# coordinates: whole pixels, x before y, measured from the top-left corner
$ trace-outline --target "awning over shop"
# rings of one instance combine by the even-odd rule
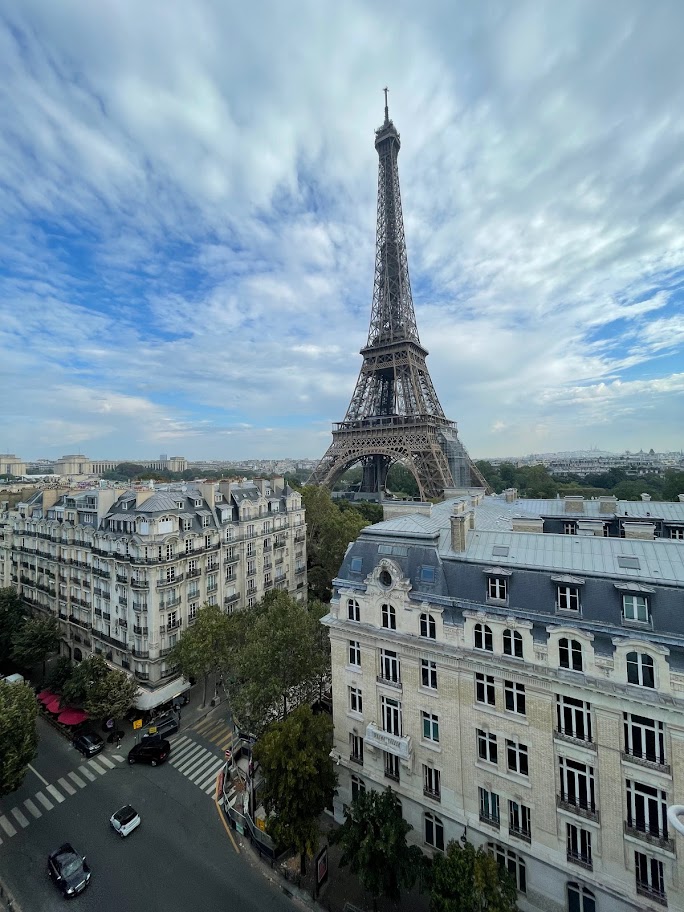
[[[51,700],[45,703],[45,707],[47,711],[53,714],[57,714],[62,711],[65,707],[61,706],[61,698],[58,696],[54,696]]]
[[[67,708],[60,713],[57,721],[68,726],[78,725],[89,718],[88,714],[84,710],[73,708]]]
[[[43,690],[37,695],[37,699],[42,703],[46,703],[55,698],[55,694],[48,690]]]
[[[138,710],[150,710],[172,699],[190,688],[189,682],[182,678],[177,678],[167,684],[153,691],[141,690],[136,698],[135,705]]]

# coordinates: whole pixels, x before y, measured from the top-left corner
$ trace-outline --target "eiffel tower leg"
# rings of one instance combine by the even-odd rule
[[[363,476],[361,488],[362,492],[378,494],[378,499],[381,499],[382,492],[385,490],[387,475],[390,467],[390,460],[387,456],[379,455],[373,455],[363,460]]]

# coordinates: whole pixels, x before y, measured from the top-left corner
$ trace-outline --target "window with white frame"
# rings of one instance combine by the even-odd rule
[[[350,754],[350,760],[359,764],[363,765],[364,745],[363,737],[353,732],[349,734]]]
[[[576,825],[567,823],[566,826],[566,852],[568,860],[589,869],[593,868],[592,845],[592,836],[591,831]]]
[[[360,607],[358,602],[356,599],[350,598],[347,602],[348,619],[356,622],[360,622]]]
[[[595,895],[590,889],[579,883],[570,881],[567,885],[568,912],[596,912],[596,906]]]
[[[506,739],[507,768],[509,772],[514,772],[524,776],[529,776],[528,755],[528,749],[526,745],[520,743],[516,740]]]
[[[527,840],[531,839],[531,811],[529,807],[517,801],[509,799],[508,803],[509,815],[509,831],[511,834]]]
[[[596,809],[594,771],[592,766],[564,757],[559,757],[559,768],[561,801],[572,806],[594,813]]]
[[[402,714],[401,701],[383,696],[381,699],[381,706],[383,730],[397,736],[402,736]]]
[[[558,610],[567,612],[578,613],[580,609],[580,601],[579,588],[575,586],[563,585],[559,585],[557,591],[557,598]]]
[[[488,599],[496,601],[506,601],[508,596],[508,581],[506,577],[489,576],[487,579],[487,595]]]
[[[198,608],[198,602],[191,602],[188,606],[188,616],[190,620],[194,620],[197,616]]]
[[[496,735],[481,729],[477,729],[476,733],[477,737],[477,747],[479,760],[494,764],[498,764],[498,752],[497,739]]]
[[[436,625],[435,618],[431,615],[426,613],[420,614],[420,636],[425,638],[436,639]]]
[[[423,739],[435,743],[439,743],[440,738],[439,733],[439,717],[435,714],[423,711],[422,714],[422,729]]]
[[[476,673],[476,701],[487,705],[496,706],[494,677],[480,673]]]
[[[663,862],[642,852],[635,852],[636,890],[638,894],[654,898],[664,903],[666,897]]]
[[[493,650],[493,637],[491,629],[487,624],[477,623],[474,626],[474,648],[477,649],[492,652]]]
[[[564,695],[556,695],[557,731],[561,734],[583,741],[592,742],[591,704],[587,702]]]
[[[626,783],[627,805],[627,827],[662,840],[668,839],[667,811],[667,795],[665,791],[627,778]]]
[[[352,774],[351,779],[351,787],[352,801],[354,801],[358,796],[366,791],[365,783],[362,778],[356,775]]]
[[[429,812],[424,815],[424,833],[425,843],[430,846],[444,852],[444,829],[443,824],[440,818]]]
[[[479,801],[479,819],[498,828],[500,825],[500,798],[498,794],[484,788],[478,787]]]
[[[438,801],[441,800],[441,775],[440,770],[423,763],[423,789],[424,795]]]
[[[558,643],[559,657],[559,664],[561,668],[569,669],[575,671],[583,671],[582,644],[576,640],[564,637],[559,639]]]
[[[382,627],[394,630],[396,629],[396,612],[394,607],[389,604],[382,604]]]
[[[567,535],[572,535],[577,534],[577,524],[573,521],[566,521],[563,525],[563,533]]]
[[[437,665],[435,661],[427,659],[421,659],[421,682],[423,687],[435,690],[437,689]]]
[[[353,713],[363,714],[362,692],[360,688],[350,686],[348,689],[349,697],[349,710]]]
[[[680,540],[684,540],[684,528],[670,528],[670,539]]]
[[[627,674],[628,683],[650,688],[655,688],[654,663],[652,657],[645,653],[638,653],[634,651],[626,654]]]
[[[506,710],[521,715],[526,715],[526,703],[525,686],[521,683],[509,681],[504,681],[505,706]]]
[[[507,629],[503,631],[503,650],[504,654],[510,656],[518,658],[523,658],[523,641],[520,632]]]
[[[649,604],[647,596],[631,594],[624,594],[622,598],[623,604],[623,619],[628,622],[643,624],[650,624]]]
[[[361,656],[360,641],[349,640],[349,665],[357,667],[360,667],[361,663]]]
[[[396,651],[383,649],[381,652],[381,676],[382,680],[392,683],[397,684],[401,682],[400,669],[400,662]]]
[[[189,538],[185,540],[185,553],[187,554],[192,553],[193,549],[193,540]]]
[[[400,782],[400,770],[399,757],[396,755],[386,751],[383,752],[384,772],[385,777],[397,782]]]
[[[522,893],[526,893],[526,868],[524,860],[513,851],[501,845],[494,843],[488,843],[489,850],[495,857],[500,867],[508,871],[514,879],[518,891]]]
[[[645,717],[630,713],[624,712],[623,717],[624,739],[624,750],[626,754],[652,763],[665,764],[664,736],[664,726],[662,722]]]

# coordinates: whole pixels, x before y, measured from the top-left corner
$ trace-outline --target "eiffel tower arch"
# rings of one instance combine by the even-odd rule
[[[307,483],[332,487],[351,466],[361,462],[363,469],[361,491],[380,495],[384,491],[389,467],[399,461],[413,473],[422,499],[438,499],[447,488],[476,486],[486,488],[486,483],[470,459],[458,436],[456,424],[445,417],[426,365],[427,350],[420,343],[411,291],[401,203],[398,166],[400,136],[389,116],[385,89],[385,121],[375,134],[375,147],[379,156],[375,271],[368,343],[360,350],[364,360],[344,421],[333,425],[333,441]]]

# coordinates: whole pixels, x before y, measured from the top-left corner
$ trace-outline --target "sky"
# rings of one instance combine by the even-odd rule
[[[377,166],[373,131],[383,122],[383,87],[388,85],[390,115],[401,135],[399,165],[410,274],[419,333],[442,406],[473,458],[591,448],[677,450],[684,448],[684,154],[684,5],[678,0],[572,0],[562,3],[516,0],[253,1],[245,5],[206,0],[9,1],[0,8],[0,450],[31,460],[81,452],[92,458],[153,458],[164,452],[194,459],[319,458],[331,442],[331,423],[342,420],[355,385],[368,332],[374,268]]]

